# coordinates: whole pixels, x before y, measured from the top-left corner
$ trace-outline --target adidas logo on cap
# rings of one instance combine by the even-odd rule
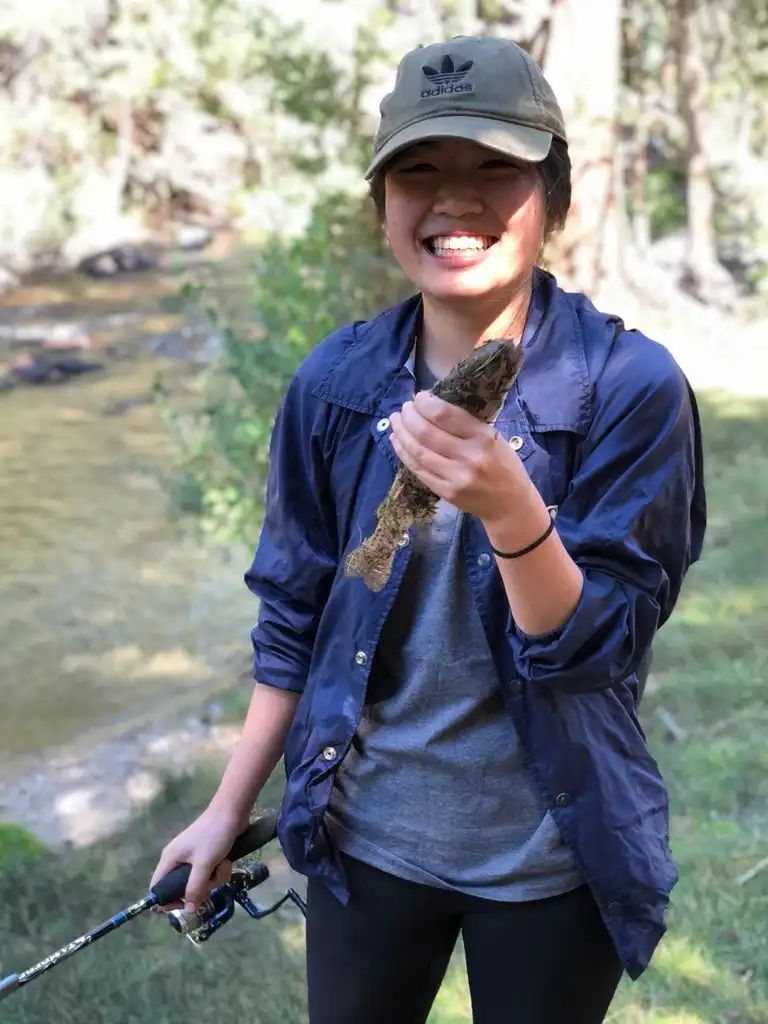
[[[456,67],[450,55],[446,54],[443,58],[439,70],[427,65],[422,65],[422,71],[430,86],[422,90],[421,95],[424,99],[459,93],[470,93],[474,91],[474,85],[470,82],[462,82],[474,65],[474,61],[469,60]]]

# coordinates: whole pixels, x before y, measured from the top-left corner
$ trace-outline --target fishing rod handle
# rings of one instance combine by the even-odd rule
[[[258,850],[275,838],[276,834],[277,813],[273,811],[264,813],[247,827],[236,839],[226,858],[232,862]],[[149,891],[155,897],[157,905],[164,906],[183,899],[192,867],[189,863],[185,863],[178,866],[156,882]]]

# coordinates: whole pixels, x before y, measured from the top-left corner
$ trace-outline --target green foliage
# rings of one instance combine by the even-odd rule
[[[649,172],[646,181],[648,206],[651,226],[651,237],[656,240],[685,228],[687,220],[686,197],[686,176],[684,167],[680,161],[662,164]]]
[[[162,395],[162,408],[181,455],[178,472],[168,486],[172,512],[195,518],[202,529],[219,543],[242,541],[252,543],[261,508],[273,419],[292,372],[320,339],[345,322],[367,317],[404,295],[408,289],[384,246],[371,204],[334,187],[316,190],[311,219],[305,230],[295,239],[277,231],[267,237],[237,284],[214,274],[189,282],[174,305],[213,321],[224,339],[224,353],[205,381],[199,407],[185,410]],[[285,23],[278,15],[262,8],[254,33],[253,66],[267,85],[267,108],[289,117],[305,128],[301,145],[284,157],[296,171],[315,176],[331,168],[343,175],[345,170],[358,179],[370,155],[372,139],[363,114],[363,97],[382,52],[376,31],[386,16],[374,17],[369,25],[358,26],[349,61],[342,67],[334,54],[310,40],[303,25]],[[216,0],[217,12],[229,9],[233,0]]]
[[[345,171],[357,171],[367,160],[376,113],[369,88],[382,67],[393,69],[398,54],[384,52],[384,29],[402,20],[409,33],[414,19],[392,1],[363,7],[348,0],[299,11],[277,0],[124,0],[46,5],[9,0],[0,6],[0,43],[4,52],[0,96],[0,263],[21,270],[65,252],[74,259],[85,249],[112,244],[143,225],[192,210],[220,223],[236,218],[246,226],[263,223],[266,208],[275,224],[298,202],[306,212],[316,195],[316,185],[339,187]],[[729,0],[723,5],[701,4],[707,63],[719,72],[709,84],[709,108],[737,110],[749,131],[753,152],[764,154],[768,135],[768,25],[762,0]],[[627,111],[635,110],[638,92],[645,92],[648,110],[664,111],[663,132],[678,145],[681,128],[674,79],[667,71],[674,60],[673,7],[656,0],[635,0],[624,4],[622,70]],[[434,0],[431,32],[461,33],[476,13],[494,33],[502,24],[514,37],[530,19],[532,4],[507,0]],[[670,210],[662,180],[659,184],[659,234],[679,221],[680,207]]]
[[[244,306],[228,301],[225,283],[214,279],[185,286],[180,302],[209,317],[222,331],[225,341],[223,354],[205,381],[200,408],[187,412],[165,397],[162,406],[181,453],[179,472],[170,490],[176,513],[197,514],[201,528],[219,543],[240,541],[251,545],[261,511],[271,429],[275,414],[292,373],[320,339],[347,321],[366,318],[408,293],[408,285],[391,259],[377,246],[378,232],[373,230],[370,211],[356,199],[336,193],[318,203],[306,232],[291,242],[276,236],[267,240],[246,272],[251,283],[249,302]]]
[[[266,182],[299,192],[313,185],[301,175],[318,175],[339,164],[359,168],[371,143],[362,126],[361,101],[380,53],[377,18],[357,28],[352,47],[331,30],[319,39],[315,26],[294,19],[289,6],[268,0],[172,0],[158,6],[142,0],[58,6],[51,19],[40,19],[36,7],[14,0],[0,15],[0,36],[4,57],[0,126],[3,160],[0,170],[0,260],[8,253],[14,265],[32,262],[44,252],[56,253],[79,231],[111,243],[130,224],[193,207],[221,223],[241,208],[242,193]]]
[[[481,18],[487,21],[494,21],[501,20],[505,11],[499,0],[479,0],[478,7],[478,13]]]

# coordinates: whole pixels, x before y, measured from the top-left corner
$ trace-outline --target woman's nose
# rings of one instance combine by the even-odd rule
[[[484,206],[482,198],[477,189],[471,182],[455,180],[443,182],[437,191],[433,201],[433,213],[458,217],[482,213]]]

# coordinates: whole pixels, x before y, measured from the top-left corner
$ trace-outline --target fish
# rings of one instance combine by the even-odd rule
[[[407,542],[407,532],[413,526],[429,524],[435,516],[440,498],[401,462],[390,489],[376,510],[376,526],[372,534],[346,556],[343,573],[350,578],[360,578],[371,591],[380,592],[389,580],[398,548]],[[502,406],[505,396],[519,374],[523,359],[522,346],[507,340],[489,340],[476,348],[430,389],[431,393],[447,402],[465,410],[484,422],[490,422]]]

